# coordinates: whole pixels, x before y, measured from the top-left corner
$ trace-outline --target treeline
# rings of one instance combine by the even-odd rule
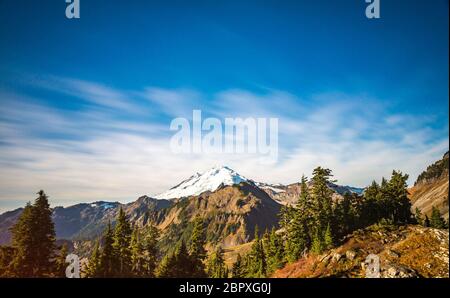
[[[128,277],[132,276],[141,277],[153,277],[156,266],[157,256],[157,251],[156,246],[159,233],[157,229],[151,225],[147,226],[145,230],[140,230],[131,226],[122,208],[120,208],[117,217],[114,229],[109,223],[101,238],[95,241],[94,248],[87,265],[83,269],[84,277]]]
[[[204,222],[199,216],[194,219],[193,228],[187,244],[184,240],[179,241],[174,250],[168,253],[161,258],[157,246],[159,235],[158,229],[150,224],[140,229],[132,228],[122,209],[120,208],[114,229],[109,224],[102,237],[96,243],[84,272],[86,277],[163,277],[167,278],[186,277],[228,277],[228,271],[223,258],[223,251],[220,247],[207,258]]]
[[[65,277],[65,271],[66,265],[65,260],[67,253],[67,246],[57,247],[55,243],[55,231],[53,222],[51,217],[52,213],[48,202],[48,198],[42,190],[38,192],[38,197],[33,204],[29,203],[26,205],[15,225],[11,228],[12,238],[12,246],[0,246],[0,277]]]
[[[427,169],[420,174],[417,179],[415,183],[416,186],[419,183],[424,180],[430,180],[435,179],[440,177],[445,173],[449,174],[448,173],[449,169],[449,152],[447,151],[444,155],[443,159],[438,161],[431,165],[427,167]]]
[[[357,229],[363,228],[376,223],[387,224],[406,224],[416,222],[410,211],[411,205],[407,195],[407,182],[408,176],[396,171],[392,173],[390,180],[382,179],[381,184],[374,182],[367,188],[362,196],[352,193],[346,193],[342,199],[333,199],[333,192],[328,186],[333,182],[331,170],[320,167],[313,170],[312,178],[309,182],[306,177],[302,176],[300,196],[295,207],[291,206],[283,206],[279,218],[279,231],[265,232],[261,239],[256,231],[251,251],[243,257],[239,256],[232,269],[232,277],[262,277],[267,276],[277,269],[282,267],[287,263],[294,262],[307,253],[319,254],[340,243],[344,236]]]

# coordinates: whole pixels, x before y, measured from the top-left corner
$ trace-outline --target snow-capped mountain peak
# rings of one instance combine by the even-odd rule
[[[198,195],[206,191],[214,191],[222,184],[227,186],[237,184],[244,182],[250,181],[227,166],[216,166],[202,173],[197,173],[184,181],[165,192],[155,196],[158,199],[169,199],[185,197],[194,195]]]

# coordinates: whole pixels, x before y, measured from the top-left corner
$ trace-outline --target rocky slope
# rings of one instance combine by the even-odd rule
[[[449,153],[447,152],[442,159],[429,166],[418,178],[413,187],[409,189],[410,199],[413,205],[413,213],[416,207],[420,209],[422,213],[431,216],[432,207],[437,207],[445,219],[448,220],[449,216],[449,202],[448,198],[449,190]]]
[[[363,230],[359,230],[348,236],[342,245],[321,255],[308,255],[295,262],[275,272],[273,277],[298,277],[302,278],[319,277],[364,277],[367,265],[365,261],[368,254],[376,254],[380,261],[380,277],[393,277],[397,278],[408,277],[449,277],[449,230],[441,230],[419,226],[381,227],[374,225]]]

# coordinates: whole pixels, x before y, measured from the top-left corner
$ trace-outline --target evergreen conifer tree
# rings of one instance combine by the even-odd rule
[[[422,214],[419,208],[417,206],[415,209],[415,217],[417,224],[422,225],[424,225],[424,220],[422,216]]]
[[[13,245],[15,252],[14,258],[12,264],[12,270],[17,277],[34,277],[36,270],[35,257],[36,259],[35,246],[33,235],[33,231],[34,221],[32,207],[31,203],[28,202],[16,223],[11,229]]]
[[[192,266],[192,261],[185,244],[184,241],[180,241],[182,242],[180,243],[175,251],[175,257],[177,273],[177,277],[192,277],[194,273],[198,273],[193,270],[195,270]]]
[[[282,267],[285,263],[284,258],[285,260],[283,245],[281,236],[276,233],[275,228],[272,228],[267,245],[266,253],[267,265],[267,272],[273,272],[278,269]]]
[[[52,211],[50,208],[47,195],[42,190],[38,192],[38,196],[33,205],[28,203],[14,226],[11,229],[13,244],[15,251],[15,255],[12,263],[11,268],[15,275],[19,277],[44,277],[53,276],[55,269],[55,262],[54,258],[55,246],[55,234],[54,225],[52,219]]]
[[[312,211],[306,177],[302,175],[300,195],[296,207],[293,212],[292,217],[286,228],[286,258],[288,262],[293,262],[297,260],[305,249],[309,248],[310,242],[310,238],[308,230],[310,223]]]
[[[442,218],[440,214],[439,209],[434,206],[432,208],[432,213],[430,221],[430,227],[434,228],[441,229],[445,228],[445,220]]]
[[[266,259],[262,242],[259,236],[259,230],[257,225],[255,228],[255,233],[253,242],[252,247],[250,253],[250,260],[248,266],[248,277],[254,277],[258,278],[265,277],[267,273],[267,268]]]
[[[226,266],[224,262],[223,251],[222,247],[218,247],[209,257],[207,263],[206,269],[208,277],[213,278],[224,278],[228,277],[228,271]]]
[[[107,229],[104,233],[103,238],[103,249],[101,255],[100,268],[99,272],[100,272],[101,277],[115,277],[115,270],[117,262],[115,252],[113,245],[114,241],[114,231],[112,230],[111,223],[108,223]]]
[[[157,265],[158,252],[157,243],[159,236],[159,230],[151,224],[147,227],[147,232],[144,243],[145,263],[145,269],[147,277],[155,277],[155,272]]]
[[[33,206],[34,229],[33,234],[34,242],[35,242],[37,269],[36,276],[48,276],[54,269],[55,242],[56,238],[53,220],[52,219],[52,212],[48,201],[48,197],[43,190],[40,190]]]
[[[246,272],[245,268],[246,264],[244,263],[243,259],[239,253],[236,260],[233,264],[231,272],[231,276],[234,278],[242,278],[246,276]]]
[[[205,267],[203,262],[206,257],[206,251],[204,247],[206,242],[205,237],[204,224],[203,219],[197,216],[194,220],[192,233],[190,239],[189,255],[190,255],[192,265],[193,277],[205,277],[206,273],[205,272]]]
[[[116,272],[118,277],[125,277],[130,275],[131,271],[131,254],[130,245],[132,229],[128,221],[122,208],[120,208],[119,211],[114,231],[114,240],[113,244],[114,252],[117,263]]]
[[[324,244],[324,249],[329,249],[333,247],[333,237],[331,232],[330,225],[328,224],[324,234],[324,241],[323,246]]]
[[[160,278],[171,278],[176,277],[177,274],[175,266],[177,265],[176,263],[176,259],[174,254],[166,254],[161,261],[158,266],[156,270],[156,276]]]
[[[331,170],[320,167],[316,167],[313,172],[312,183],[313,183],[311,195],[314,204],[313,208],[313,221],[321,233],[326,229],[327,225],[332,222],[332,191],[329,187],[329,183],[334,182],[329,178],[332,177]]]
[[[399,223],[403,223],[405,224],[411,222],[412,217],[411,210],[411,203],[408,197],[407,185],[408,175],[406,174],[404,175],[400,172],[394,170],[392,174],[391,178],[388,184],[389,193],[389,197],[391,200],[391,217],[394,222]]]
[[[134,276],[138,277],[142,277],[146,275],[144,253],[143,243],[141,241],[140,237],[140,233],[137,227],[136,226],[133,230],[130,242],[131,256],[131,270]]]
[[[68,248],[66,243],[64,243],[61,247],[58,257],[56,259],[55,266],[56,264],[55,272],[55,276],[58,277],[66,277],[65,271],[67,267],[66,258],[68,254]]]
[[[89,259],[86,272],[86,276],[89,277],[93,278],[100,277],[102,276],[101,267],[101,253],[98,240],[97,242],[96,240],[93,251]]]
[[[318,254],[322,253],[323,249],[323,241],[321,235],[321,233],[317,228],[316,231],[313,237],[311,248],[311,251],[316,254]]]

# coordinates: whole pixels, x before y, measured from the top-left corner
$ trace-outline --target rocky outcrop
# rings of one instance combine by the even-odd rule
[[[373,259],[379,260],[379,266],[378,277],[387,278],[443,277],[449,277],[449,231],[410,225],[397,227],[391,226],[384,227],[372,226],[363,230],[359,230],[348,236],[342,245],[321,255],[314,255],[310,254],[274,273],[274,277],[364,277],[372,272],[370,265]]]

